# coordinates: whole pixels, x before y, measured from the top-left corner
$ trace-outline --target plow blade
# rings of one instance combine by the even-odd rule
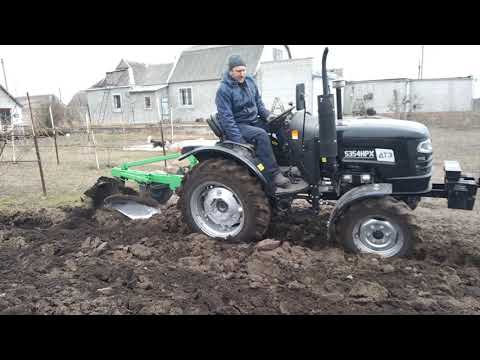
[[[116,179],[102,177],[97,180],[96,184],[84,193],[87,196],[92,199],[94,208],[96,209],[103,208],[113,210],[118,212],[133,220],[144,219],[148,219],[157,214],[160,214],[160,202],[151,196],[153,193],[145,191],[141,194],[132,189],[125,186],[123,182]],[[172,195],[167,191],[170,189],[155,189],[153,194],[163,201],[167,200]]]
[[[133,220],[145,219],[149,219],[153,216],[162,212],[157,208],[158,204],[154,200],[143,198],[138,196],[126,195],[116,194],[118,195],[113,195],[106,198],[103,205],[104,208],[114,210],[119,212]]]

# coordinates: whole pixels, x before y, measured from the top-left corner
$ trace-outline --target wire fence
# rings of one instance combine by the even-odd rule
[[[3,133],[0,137],[0,205],[14,203],[24,204],[37,203],[42,191],[39,167],[41,163],[48,198],[65,198],[65,202],[73,198],[77,198],[101,176],[110,176],[111,169],[123,163],[163,155],[163,151],[170,152],[172,142],[194,139],[216,139],[206,124],[193,124],[189,125],[176,126],[167,139],[164,133],[162,145],[162,130],[157,126],[137,126],[130,128],[104,127],[56,129],[56,146],[53,132],[39,132],[38,142],[39,158],[37,157],[32,133],[18,129],[13,133]],[[176,170],[163,163],[150,165],[150,169],[169,172]]]

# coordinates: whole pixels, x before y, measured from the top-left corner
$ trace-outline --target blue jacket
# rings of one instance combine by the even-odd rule
[[[259,93],[258,88],[254,80],[251,76],[247,76],[244,83],[240,84],[230,76],[228,71],[224,76],[216,95],[216,103],[218,114],[218,118],[228,140],[240,143],[246,143],[237,124],[245,124],[249,125],[258,119],[258,116],[263,119],[267,119],[270,113],[265,107]]]

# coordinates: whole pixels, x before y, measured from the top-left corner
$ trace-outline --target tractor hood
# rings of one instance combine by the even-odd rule
[[[428,128],[422,124],[416,122],[379,117],[367,117],[365,118],[347,118],[337,121],[337,133],[339,138],[348,139],[360,139],[368,141],[370,139],[388,139],[405,140],[410,139],[415,140],[431,138]],[[319,137],[319,129],[318,116],[313,116],[307,113],[305,124],[305,142]],[[304,111],[295,113],[290,121],[290,129],[298,131],[300,140],[302,138]]]
[[[337,125],[337,131],[342,132],[344,138],[385,138],[408,139],[423,139],[430,138],[430,134],[428,128],[424,125],[416,122],[378,117],[370,117],[366,118],[347,118],[338,122]]]

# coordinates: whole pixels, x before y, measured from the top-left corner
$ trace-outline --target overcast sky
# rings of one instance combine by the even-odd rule
[[[0,45],[0,58],[4,59],[9,91],[15,96],[25,96],[27,91],[32,95],[55,93],[58,97],[61,90],[62,99],[66,104],[77,91],[88,88],[103,78],[106,71],[112,71],[122,58],[145,63],[162,63],[173,62],[180,52],[192,45],[154,45],[150,46],[138,45],[123,46],[101,45],[86,46],[82,45],[57,45],[53,46],[37,45]],[[344,76],[346,80],[359,80],[407,77],[418,78],[418,67],[421,55],[421,46],[417,45],[367,45],[326,45],[330,48],[328,68],[344,68]],[[468,76],[473,75],[475,79],[480,77],[480,46],[476,45],[431,46],[425,45],[423,78]],[[325,45],[291,45],[293,58],[308,57],[316,57],[319,61]],[[479,83],[474,81],[474,97],[480,97]],[[5,85],[3,73],[0,73],[0,84]]]

